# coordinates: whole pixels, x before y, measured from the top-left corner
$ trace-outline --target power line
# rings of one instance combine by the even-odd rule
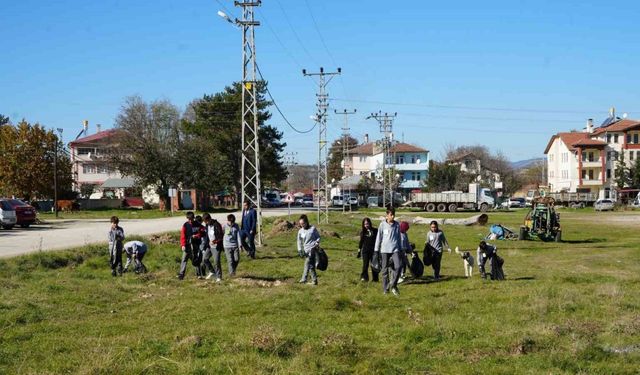
[[[339,98],[333,98],[332,101],[365,103],[386,105],[409,106],[448,109],[461,109],[472,110],[493,111],[514,112],[537,113],[560,113],[581,114],[593,112],[591,110],[562,110],[540,109],[513,108],[503,107],[483,107],[467,106],[445,105],[441,105],[422,103],[413,103],[389,102],[370,100],[347,99]]]
[[[292,125],[280,109],[270,91],[266,85],[265,84],[266,91],[278,112],[284,120],[295,132],[303,134],[313,131],[316,126],[317,122],[315,122],[313,126],[308,130],[304,131],[299,130]],[[266,81],[263,76],[258,65],[256,65],[258,73],[259,74],[262,81],[267,82]]]
[[[298,67],[298,68],[302,69],[302,66],[292,53],[289,50],[282,41],[279,37],[275,31],[270,25],[271,24],[267,22],[263,13],[259,11],[259,13],[265,24],[270,31],[271,31],[275,38],[281,46],[285,51]]]
[[[284,16],[286,21],[298,42],[302,48],[303,50],[312,61],[315,62],[315,60],[308,50],[307,49],[304,43],[303,43],[295,29],[291,23],[287,14],[284,8],[279,0],[276,0],[277,3],[280,9]],[[316,63],[316,65],[320,65],[318,64]]]

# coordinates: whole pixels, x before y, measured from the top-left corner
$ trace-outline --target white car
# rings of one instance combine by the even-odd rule
[[[11,205],[8,201],[4,199],[0,199],[0,226],[5,229],[12,229],[17,222],[17,218],[15,209]]]
[[[595,211],[602,211],[613,210],[614,208],[614,203],[612,200],[608,199],[599,199],[594,203],[594,207]]]

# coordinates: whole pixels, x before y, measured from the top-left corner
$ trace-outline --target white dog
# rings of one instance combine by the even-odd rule
[[[473,266],[474,264],[474,259],[470,252],[468,251],[460,252],[458,247],[456,247],[455,250],[456,254],[460,255],[463,260],[463,264],[465,275],[465,277],[472,277]]]

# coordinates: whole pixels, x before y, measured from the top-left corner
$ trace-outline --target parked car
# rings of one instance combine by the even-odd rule
[[[16,224],[24,228],[28,227],[35,222],[36,218],[36,209],[29,204],[21,200],[17,199],[8,199],[7,201],[14,209],[16,213]]]
[[[524,198],[517,197],[513,197],[503,202],[502,202],[501,206],[507,208],[522,208],[526,207],[526,199]]]
[[[612,200],[608,199],[599,199],[594,203],[594,207],[595,211],[602,211],[613,210],[614,208],[614,203]]]
[[[302,206],[304,201],[304,197],[296,197],[294,200],[294,205],[298,206]]]
[[[314,205],[314,201],[312,196],[304,196],[302,206],[305,207],[313,207]]]
[[[359,203],[357,197],[349,197],[348,200],[348,204],[353,207],[358,207]]]
[[[5,229],[12,229],[15,224],[16,224],[17,220],[16,212],[12,205],[11,205],[7,199],[0,199],[0,226]]]
[[[331,202],[332,202],[332,206],[337,206],[342,207],[344,204],[344,198],[341,196],[333,196]]]

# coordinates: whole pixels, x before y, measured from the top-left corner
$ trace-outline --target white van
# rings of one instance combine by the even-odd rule
[[[15,209],[10,205],[8,201],[4,199],[0,199],[0,226],[5,229],[12,229],[15,224],[16,224],[17,220]]]

